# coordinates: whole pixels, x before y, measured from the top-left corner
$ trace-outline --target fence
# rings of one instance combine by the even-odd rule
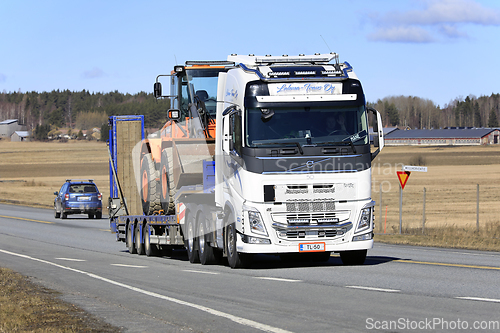
[[[376,220],[375,233],[403,233],[408,229],[422,228],[423,233],[426,228],[448,227],[453,226],[478,230],[489,224],[500,224],[500,185],[480,184],[452,184],[448,186],[429,183],[425,186],[407,185],[403,191],[403,198],[401,216],[400,220],[399,184],[387,183],[372,184],[372,198],[377,201],[375,216]]]

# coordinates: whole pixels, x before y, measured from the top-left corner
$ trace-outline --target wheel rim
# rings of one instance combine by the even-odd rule
[[[167,171],[165,166],[163,166],[161,172],[162,191],[162,195],[164,199],[166,199],[168,194],[168,185],[167,181],[168,181],[167,175]]]
[[[228,247],[227,245],[228,253],[231,256],[235,255],[234,254],[235,241],[234,237],[233,226],[231,225],[229,225],[227,231],[228,229]]]
[[[143,201],[146,202],[147,202],[148,192],[148,177],[147,172],[145,169],[142,176],[142,185]]]
[[[203,223],[201,222],[199,225],[199,231],[200,229],[199,236],[199,248],[200,254],[203,254],[204,250],[205,243],[205,239],[204,235],[205,235]]]
[[[188,244],[189,252],[193,252],[194,247],[193,230],[192,223],[189,223],[188,230]]]

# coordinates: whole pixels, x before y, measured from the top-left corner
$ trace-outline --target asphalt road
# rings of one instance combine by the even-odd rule
[[[172,258],[148,257],[128,254],[124,243],[116,242],[114,235],[110,233],[108,220],[89,220],[83,215],[70,216],[68,220],[54,219],[52,210],[0,205],[0,266],[10,268],[47,287],[61,292],[64,300],[74,303],[127,332],[354,332],[374,330],[389,331],[424,330],[431,331],[500,331],[500,253],[401,246],[378,244],[369,252],[365,266],[342,266],[340,258],[334,256],[326,263],[283,263],[273,256],[259,256],[251,269],[234,270],[225,265],[204,266],[197,264],[190,264],[184,251],[175,251]]]

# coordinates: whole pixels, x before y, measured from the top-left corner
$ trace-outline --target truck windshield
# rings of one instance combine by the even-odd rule
[[[356,107],[337,108],[327,107],[298,107],[266,109],[256,108],[247,110],[245,124],[246,146],[255,147],[270,144],[289,143],[315,145],[329,145],[337,143],[352,143],[356,145],[368,144],[368,132],[366,111],[364,106]]]
[[[197,98],[204,103],[209,114],[215,117],[216,111],[216,101],[217,93],[218,73],[222,70],[218,69],[190,69],[186,71],[186,76],[182,76],[182,97],[181,110],[187,112],[189,103],[192,103],[194,98]],[[187,85],[189,81],[190,85]]]

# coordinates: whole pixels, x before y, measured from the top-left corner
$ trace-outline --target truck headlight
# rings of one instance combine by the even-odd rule
[[[359,222],[357,228],[356,232],[369,228],[371,224],[371,213],[372,209],[370,206],[369,208],[365,208],[361,210],[361,214]]]
[[[251,232],[257,234],[265,236],[269,236],[266,229],[262,218],[260,213],[254,209],[250,209],[250,207],[245,207],[242,209],[247,210],[248,214],[248,219]]]

